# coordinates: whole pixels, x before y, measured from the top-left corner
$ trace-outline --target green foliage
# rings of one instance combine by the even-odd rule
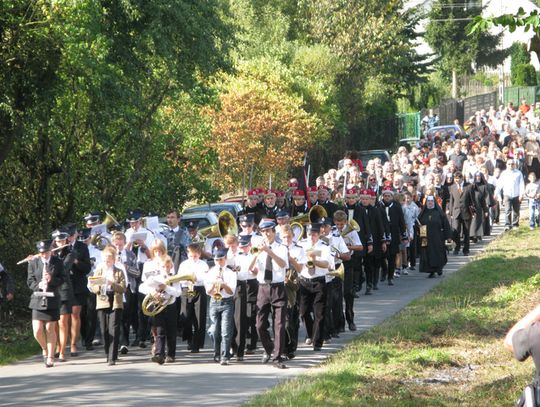
[[[466,19],[474,16],[481,15],[482,7],[462,7],[462,0],[437,0],[433,4],[429,17],[430,21],[426,28],[426,39],[429,45],[439,57],[438,67],[445,76],[450,77],[452,71],[462,74],[471,73],[473,64],[478,67],[485,66],[494,67],[501,63],[507,56],[509,51],[498,49],[502,34],[493,35],[485,31],[477,31],[467,34],[466,28],[467,24]]]
[[[533,65],[529,64],[523,64],[515,66],[515,76],[512,82],[513,86],[537,86],[537,78],[535,69]]]
[[[524,27],[525,32],[531,30],[538,35],[540,32],[540,16],[537,10],[532,10],[528,15],[522,7],[520,7],[516,14],[506,14],[498,16],[487,17],[485,18],[480,15],[475,16],[466,28],[469,35],[473,36],[479,33],[486,32],[493,26],[499,26],[508,28],[510,32],[514,32],[517,27]]]
[[[517,78],[517,68],[519,65],[528,64],[530,63],[530,55],[525,44],[517,42],[512,44],[511,51],[511,81],[514,86],[518,86],[516,82]]]

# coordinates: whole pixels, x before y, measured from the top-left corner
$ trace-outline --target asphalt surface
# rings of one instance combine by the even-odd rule
[[[116,366],[107,366],[102,346],[93,351],[80,351],[78,357],[69,357],[65,363],[56,362],[54,368],[46,369],[40,355],[0,368],[0,406],[40,405],[77,406],[93,405],[108,406],[153,406],[157,405],[180,406],[236,406],[282,381],[306,372],[310,368],[319,364],[333,353],[338,351],[356,336],[376,325],[398,312],[414,299],[422,295],[469,261],[503,230],[502,226],[494,226],[493,235],[479,243],[471,245],[471,255],[467,257],[449,255],[443,277],[430,279],[416,271],[395,280],[395,285],[390,287],[380,282],[380,289],[370,296],[361,295],[355,302],[355,320],[358,330],[354,332],[347,331],[324,346],[322,352],[313,352],[312,347],[302,343],[305,334],[302,325],[299,337],[300,343],[296,358],[287,362],[288,369],[281,370],[261,363],[261,349],[254,355],[247,355],[243,362],[234,361],[228,366],[221,366],[212,361],[211,341],[207,338],[206,348],[197,355],[187,352],[185,343],[178,342],[176,364],[158,365],[150,361],[150,350],[131,347],[127,355],[121,355]]]

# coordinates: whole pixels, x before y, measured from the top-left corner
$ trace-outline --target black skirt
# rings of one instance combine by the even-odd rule
[[[59,310],[57,309],[43,310],[37,310],[33,309],[32,312],[32,320],[47,321],[58,321],[59,319]]]
[[[71,301],[61,301],[60,310],[60,315],[72,314],[72,305]]]

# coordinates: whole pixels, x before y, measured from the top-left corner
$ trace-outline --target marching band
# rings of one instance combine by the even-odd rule
[[[56,356],[63,363],[68,340],[71,346],[70,357],[77,357],[79,340],[90,350],[102,339],[108,365],[116,365],[119,356],[129,353],[129,345],[145,348],[150,341],[149,359],[157,364],[174,363],[176,359],[177,336],[186,342],[188,352],[197,353],[204,348],[207,332],[213,343],[213,360],[223,365],[242,361],[262,348],[261,361],[283,369],[287,360],[295,358],[300,322],[304,324],[307,335],[304,341],[316,352],[346,328],[355,332],[353,305],[358,285],[366,282],[366,295],[376,290],[383,258],[390,256],[385,249],[402,236],[401,223],[393,220],[392,194],[383,190],[384,199],[379,205],[372,199],[372,190],[347,189],[342,206],[335,203],[324,186],[309,189],[309,201],[295,180],[288,192],[254,189],[248,192],[245,207],[236,220],[230,212],[221,212],[217,226],[199,230],[194,222],[181,226],[181,214],[176,210],[168,211],[165,225],[155,216],[143,216],[142,211],[130,211],[124,223],[126,228],[109,214],[90,213],[84,217],[85,228],[78,231],[73,223],[54,231],[51,241],[40,241],[37,246],[39,254],[28,258],[28,285],[33,291],[31,303],[34,334],[42,348],[45,364],[53,367]],[[392,285],[392,266],[389,261],[386,277]]]

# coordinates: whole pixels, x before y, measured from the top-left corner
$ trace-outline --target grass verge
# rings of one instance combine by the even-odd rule
[[[424,296],[416,300],[393,317],[357,338],[342,351],[334,355],[324,364],[293,380],[287,381],[248,402],[247,406],[305,406],[324,405],[347,406],[512,406],[525,385],[532,381],[534,369],[532,360],[522,363],[516,361],[502,346],[502,338],[512,324],[540,302],[540,275],[536,274],[540,267],[540,239],[538,233],[523,228],[502,235],[490,244],[482,255],[448,278]]]
[[[12,315],[8,317],[3,315],[4,319],[0,320],[0,365],[5,365],[40,353],[40,348],[34,338],[32,333],[30,317],[16,317]]]

